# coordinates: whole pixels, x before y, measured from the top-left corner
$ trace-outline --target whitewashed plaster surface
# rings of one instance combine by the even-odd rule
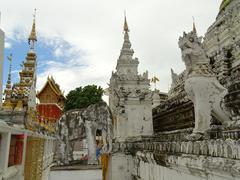
[[[100,169],[96,170],[79,170],[61,171],[52,171],[50,172],[50,176],[49,180],[102,180],[102,170]]]
[[[140,174],[141,180],[239,180],[239,178],[237,177],[228,177],[223,175],[206,174],[206,176],[202,177],[200,172],[196,171],[197,172],[192,172],[191,171],[192,175],[181,170],[172,169],[161,166],[160,166],[153,164],[145,163],[141,161],[140,164]],[[176,167],[177,169],[179,168],[177,167]]]

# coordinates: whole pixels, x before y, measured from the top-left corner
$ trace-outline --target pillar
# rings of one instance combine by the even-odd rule
[[[3,171],[7,169],[8,167],[9,152],[10,148],[11,134],[10,132],[6,132],[8,133],[4,133],[0,134],[2,135],[1,145],[0,154],[0,170],[4,170]]]
[[[86,133],[88,146],[88,164],[98,164],[97,158],[96,155],[96,129],[92,123],[93,122],[86,121],[85,124]]]

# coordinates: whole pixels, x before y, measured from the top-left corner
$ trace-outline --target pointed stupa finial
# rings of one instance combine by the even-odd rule
[[[36,8],[34,9],[33,20],[32,29],[28,39],[28,42],[30,46],[30,49],[34,49],[34,45],[37,40],[36,31],[35,18],[36,20]]]
[[[124,32],[124,41],[121,52],[121,55],[128,55],[132,56],[133,54],[133,50],[131,48],[131,44],[129,38],[129,30],[126,17],[126,12],[124,12],[124,17],[125,15],[124,20],[124,28],[123,26]]]
[[[124,30],[125,32],[129,32],[129,29],[126,16],[126,11],[124,11]]]
[[[195,26],[195,21],[194,17],[192,17],[193,19],[193,30],[192,31],[197,34],[196,25]]]

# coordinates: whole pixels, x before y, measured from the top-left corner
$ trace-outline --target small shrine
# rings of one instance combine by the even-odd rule
[[[36,97],[38,98],[40,103],[38,105],[37,103],[38,120],[43,127],[47,128],[47,127],[53,130],[55,126],[56,121],[61,117],[64,104],[65,97],[64,96],[63,91],[61,91],[60,87],[55,81],[53,77],[49,77],[48,76],[47,81],[41,90],[37,93]]]

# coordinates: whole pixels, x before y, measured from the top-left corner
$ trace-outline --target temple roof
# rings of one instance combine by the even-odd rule
[[[64,95],[62,91],[61,91],[59,86],[55,81],[53,78],[54,77],[49,77],[48,76],[47,81],[41,90],[37,93],[37,97],[41,96],[39,95],[43,93],[45,88],[48,86],[50,87],[57,96],[61,96],[64,97]]]

